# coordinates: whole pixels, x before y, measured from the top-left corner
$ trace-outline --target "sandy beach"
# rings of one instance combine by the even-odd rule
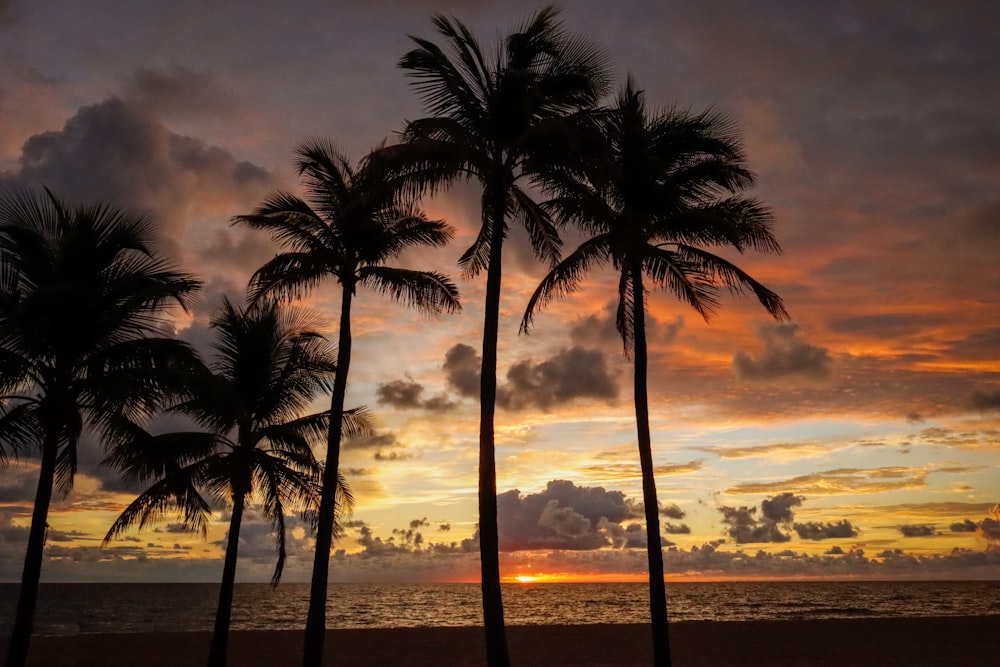
[[[671,625],[674,664],[678,667],[823,666],[879,667],[894,665],[917,667],[997,664],[1000,650],[1000,616],[798,621],[717,622],[687,622]],[[484,664],[482,628],[462,628],[337,630],[329,631],[325,664],[344,666],[470,667]],[[512,662],[517,667],[570,666],[580,667],[649,665],[650,657],[648,631],[644,625],[603,625],[575,626],[517,626],[508,628]],[[113,667],[195,665],[204,663],[209,643],[209,633],[86,635],[70,637],[37,637],[32,640],[29,664],[34,666]],[[267,667],[298,664],[302,633],[288,631],[245,631],[232,633],[230,665]]]

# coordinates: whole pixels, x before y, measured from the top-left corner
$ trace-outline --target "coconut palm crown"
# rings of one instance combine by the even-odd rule
[[[457,19],[438,15],[431,19],[445,46],[420,37],[411,37],[416,46],[399,62],[431,116],[407,122],[403,133],[404,143],[396,148],[402,163],[411,166],[414,186],[428,192],[458,179],[476,179],[482,187],[481,224],[477,237],[458,262],[467,278],[486,272],[480,403],[479,517],[482,590],[488,664],[492,667],[509,665],[499,573],[494,425],[499,307],[502,277],[502,247],[511,223],[526,229],[535,255],[552,266],[560,256],[561,242],[558,231],[546,211],[529,194],[532,161],[558,156],[553,147],[567,144],[567,118],[596,105],[609,81],[605,55],[591,43],[564,30],[555,9],[547,6],[501,40],[493,51],[485,51],[469,28]]]
[[[760,202],[741,193],[754,182],[732,122],[719,113],[692,114],[678,110],[649,111],[642,92],[629,80],[611,108],[586,120],[580,131],[589,136],[587,148],[573,161],[547,165],[542,181],[551,199],[546,205],[558,221],[579,226],[589,237],[545,276],[527,304],[521,331],[529,331],[535,313],[553,299],[574,292],[587,272],[610,264],[618,275],[616,325],[623,341],[625,353],[634,359],[634,398],[646,524],[654,663],[659,667],[671,665],[663,563],[649,421],[645,316],[649,287],[663,289],[694,308],[706,321],[719,308],[721,292],[752,293],[772,316],[781,319],[788,317],[780,297],[728,260],[712,252],[719,248],[780,252],[772,230],[772,215]]]
[[[49,191],[14,190],[0,197],[0,442],[6,455],[38,452],[40,468],[15,622],[8,651],[7,665],[22,665],[26,659],[42,561],[47,515],[54,487],[66,494],[72,489],[78,462],[77,446],[86,428],[93,429],[106,446],[128,436],[121,424],[149,417],[178,388],[187,370],[197,365],[189,346],[163,335],[171,326],[166,309],[175,304],[183,307],[200,282],[170,265],[155,251],[155,223],[147,216],[124,212],[108,205],[69,206]]]
[[[254,298],[295,298],[305,295],[329,278],[340,284],[341,308],[338,336],[337,371],[332,392],[325,468],[318,517],[317,540],[306,629],[303,665],[317,666],[322,662],[329,563],[342,434],[339,416],[343,414],[352,347],[351,308],[359,287],[369,288],[426,313],[455,312],[460,309],[457,289],[449,278],[441,273],[388,266],[406,250],[444,246],[452,237],[452,229],[442,221],[428,219],[417,207],[406,182],[387,169],[386,148],[376,148],[356,165],[328,141],[311,140],[297,149],[297,168],[303,180],[306,198],[283,192],[276,193],[250,214],[235,217],[235,222],[267,232],[285,250],[261,267],[250,280]]]
[[[168,411],[187,416],[205,430],[148,435],[114,448],[106,463],[122,471],[126,482],[153,483],[123,511],[108,531],[105,543],[137,526],[141,528],[179,510],[184,527],[205,533],[212,506],[229,505],[231,509],[222,583],[209,664],[225,666],[241,524],[247,504],[255,504],[274,527],[278,555],[271,583],[278,584],[286,561],[286,515],[295,511],[314,524],[321,490],[322,467],[313,455],[313,447],[323,444],[329,427],[330,412],[307,413],[312,401],[331,390],[336,369],[334,348],[317,331],[319,320],[305,311],[280,309],[275,302],[263,300],[239,309],[226,299],[211,324],[216,333],[211,370],[191,377],[188,396]],[[370,435],[371,427],[364,409],[344,412],[341,426],[348,436]],[[343,479],[339,480],[340,516],[350,511],[353,500]]]

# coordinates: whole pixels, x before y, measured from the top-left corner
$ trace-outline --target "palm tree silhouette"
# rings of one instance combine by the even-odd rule
[[[554,298],[576,291],[583,276],[592,268],[610,263],[619,274],[616,324],[627,354],[634,357],[634,400],[646,522],[651,614],[655,665],[671,665],[662,552],[652,454],[647,391],[647,346],[645,326],[646,276],[653,287],[665,289],[694,308],[707,321],[719,305],[719,291],[752,292],[769,313],[779,319],[788,317],[780,297],[730,262],[705,248],[730,247],[742,252],[748,248],[765,252],[781,252],[771,230],[772,216],[762,204],[739,194],[755,182],[732,123],[717,113],[694,115],[679,111],[649,112],[642,94],[629,79],[612,108],[594,117],[586,144],[591,148],[574,163],[551,164],[542,178],[546,191],[554,196],[547,204],[558,221],[577,224],[591,236],[547,274],[531,297],[522,322],[522,331],[528,332],[535,313]]]
[[[180,432],[151,436],[139,431],[137,439],[115,446],[106,462],[122,471],[125,481],[153,483],[124,510],[103,539],[105,544],[137,525],[140,529],[175,509],[180,510],[184,527],[206,533],[212,498],[219,504],[230,502],[232,507],[214,632],[208,662],[211,667],[225,667],[241,525],[247,502],[256,500],[274,528],[279,553],[271,583],[278,584],[285,564],[285,518],[288,510],[299,510],[305,519],[315,519],[321,489],[322,469],[310,447],[323,441],[329,428],[330,411],[305,415],[305,410],[318,395],[331,389],[336,370],[334,349],[315,329],[318,321],[304,312],[283,311],[272,301],[260,301],[246,308],[235,308],[226,298],[211,325],[217,331],[212,369],[192,377],[188,396],[168,411],[188,416],[207,431]],[[342,427],[351,437],[372,432],[363,409],[343,414]],[[340,515],[354,503],[342,477],[339,483]]]
[[[491,58],[486,56],[472,32],[457,19],[436,15],[431,21],[446,41],[450,54],[429,40],[412,37],[417,46],[399,61],[432,116],[407,123],[403,134],[405,143],[396,148],[405,164],[416,165],[416,182],[429,190],[459,178],[475,178],[482,184],[482,226],[474,243],[458,260],[466,278],[487,271],[480,394],[479,526],[482,590],[488,664],[492,667],[509,665],[504,623],[499,569],[494,424],[502,247],[510,220],[525,228],[537,257],[553,265],[559,259],[561,240],[547,213],[522,187],[531,174],[529,165],[563,129],[565,116],[594,105],[604,92],[608,80],[604,55],[588,42],[564,32],[553,7],[544,8],[502,41]]]
[[[50,192],[13,191],[0,198],[0,436],[12,454],[40,448],[40,468],[15,621],[7,656],[7,666],[23,665],[27,657],[43,555],[47,515],[54,486],[66,494],[72,489],[77,465],[77,446],[84,428],[95,428],[106,445],[124,438],[122,417],[150,416],[167,398],[196,360],[188,345],[162,336],[169,305],[185,305],[186,298],[199,288],[199,282],[165,262],[154,250],[154,223],[146,216],[127,213],[107,205],[69,207]]]
[[[250,215],[236,216],[235,221],[269,232],[272,238],[287,249],[262,266],[250,281],[255,297],[274,296],[292,298],[304,295],[326,278],[332,278],[341,284],[341,306],[337,366],[330,407],[331,422],[327,435],[327,454],[320,501],[315,555],[305,636],[303,665],[317,667],[321,663],[325,636],[325,617],[336,486],[342,437],[338,416],[343,413],[352,346],[351,329],[351,307],[358,286],[368,287],[427,313],[456,312],[460,309],[457,290],[451,280],[443,274],[387,266],[384,262],[397,258],[405,249],[445,245],[452,237],[452,229],[442,221],[430,220],[417,208],[405,182],[382,169],[384,149],[378,147],[355,166],[329,142],[315,140],[307,142],[297,149],[297,168],[304,183],[309,202],[289,193],[276,193]]]

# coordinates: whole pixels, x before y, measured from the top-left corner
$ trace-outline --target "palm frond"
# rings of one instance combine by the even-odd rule
[[[521,323],[520,330],[523,334],[529,332],[536,312],[546,306],[555,298],[567,296],[576,290],[583,276],[595,266],[609,261],[611,253],[610,235],[600,235],[587,240],[571,254],[554,267],[542,280],[530,298]]]
[[[136,527],[141,531],[150,524],[159,522],[172,511],[178,512],[183,525],[206,536],[207,532],[208,518],[211,514],[211,506],[197,490],[197,483],[203,472],[205,461],[200,461],[195,464],[182,468],[168,478],[160,479],[135,499],[112,524],[102,542],[102,547]]]
[[[699,274],[705,276],[705,280],[724,287],[735,294],[753,293],[768,313],[779,320],[786,320],[790,317],[784,306],[781,297],[732,263],[703,249],[691,246],[682,245],[677,248],[677,254],[692,264],[697,266]]]
[[[461,310],[457,287],[446,275],[436,272],[412,270],[379,266],[366,266],[359,271],[359,282],[377,291],[388,295],[394,299],[428,314],[444,312],[453,313]]]
[[[537,203],[519,187],[513,187],[510,192],[513,199],[514,220],[528,232],[533,251],[537,257],[551,267],[559,261],[562,244],[558,231],[549,216],[546,209]]]

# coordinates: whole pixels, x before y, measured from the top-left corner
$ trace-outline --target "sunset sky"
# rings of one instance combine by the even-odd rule
[[[753,301],[728,299],[710,324],[663,292],[650,295],[650,415],[669,578],[826,576],[1000,578],[1000,453],[1000,57],[995,46],[1000,4],[993,2],[567,2],[562,20],[606,49],[620,82],[630,73],[654,107],[721,108],[737,119],[758,184],[753,193],[773,208],[782,255],[735,257],[738,263],[784,298],[793,321],[777,324]],[[167,251],[206,285],[190,316],[177,316],[178,335],[201,346],[210,339],[207,321],[225,293],[238,300],[251,272],[276,252],[267,237],[228,224],[278,188],[297,189],[292,150],[307,137],[329,138],[355,158],[425,113],[396,62],[412,46],[407,34],[433,38],[432,13],[454,14],[472,27],[486,46],[542,6],[535,2],[388,1],[123,3],[110,1],[0,0],[0,188],[44,185],[73,202],[105,201],[155,214]],[[614,276],[595,273],[577,295],[544,311],[530,336],[517,335],[522,309],[544,271],[517,230],[505,247],[497,431],[503,574],[564,579],[641,579],[646,561],[629,363],[613,325]],[[454,224],[457,239],[445,249],[405,256],[406,266],[450,273],[460,287],[465,312],[429,320],[368,291],[358,293],[348,405],[368,405],[378,421],[375,438],[347,444],[341,464],[359,502],[330,571],[334,581],[472,581],[478,578],[476,487],[479,358],[484,280],[462,281],[455,262],[479,229],[479,192],[471,183],[422,202],[428,214]],[[134,496],[101,461],[99,442],[86,441],[74,492],[53,504],[42,581],[213,581],[220,578],[227,515],[220,513],[206,540],[167,523],[98,548],[110,523]],[[0,580],[19,579],[38,466],[29,458],[0,472]],[[267,581],[276,555],[269,524],[252,515],[242,527],[239,579]],[[292,519],[285,581],[309,579],[311,539]],[[339,311],[338,288],[330,282],[309,300],[332,326]]]

